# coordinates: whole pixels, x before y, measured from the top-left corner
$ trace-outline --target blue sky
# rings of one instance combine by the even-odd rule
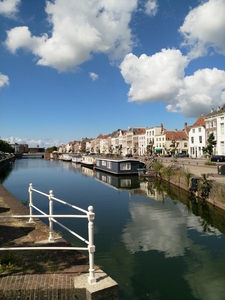
[[[0,64],[0,138],[11,142],[28,143],[30,147],[38,145],[48,147],[87,137],[94,138],[101,134],[108,134],[118,129],[126,129],[130,126],[158,126],[162,123],[167,130],[183,129],[185,121],[191,126],[201,114],[208,114],[210,110],[224,104],[225,80],[225,0],[211,0],[207,1],[187,0],[97,0],[93,1],[75,0],[57,0],[53,1],[35,0],[0,0],[0,37],[1,41],[0,48],[1,53]]]

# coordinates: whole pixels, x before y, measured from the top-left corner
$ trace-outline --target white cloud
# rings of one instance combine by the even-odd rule
[[[183,25],[179,29],[180,33],[184,36],[184,41],[183,46],[187,46],[190,50],[189,56],[191,59],[206,55],[210,48],[219,53],[225,54],[225,36],[224,32],[225,24],[225,0],[209,0],[196,8],[190,11],[186,17]]]
[[[225,89],[225,71],[219,70],[215,68],[213,69],[205,69],[196,71],[192,76],[188,76],[184,78],[183,85],[176,97],[173,104],[169,104],[166,108],[170,111],[175,111],[180,112],[186,117],[197,117],[202,114],[208,114],[212,108],[216,108],[224,104],[223,93]]]
[[[11,52],[15,53],[17,49],[24,48],[29,50],[39,58],[37,64],[45,66],[50,66],[60,71],[72,70],[76,70],[77,66],[90,59],[93,53],[105,53],[113,60],[120,59],[131,50],[133,44],[131,31],[129,27],[129,23],[131,19],[133,10],[136,9],[138,0],[105,0],[87,1],[79,0],[75,1],[65,0],[57,0],[53,2],[47,1],[46,11],[48,15],[48,20],[52,28],[51,36],[44,35],[43,37],[37,37],[33,36],[27,27],[17,27],[7,32],[8,36],[5,43],[7,47]]]
[[[157,0],[148,0],[145,5],[146,13],[147,14],[151,16],[155,16],[158,10],[158,7]]]
[[[28,144],[29,147],[37,147],[37,145],[40,147],[48,148],[54,146],[58,146],[61,144],[59,140],[55,139],[36,140],[27,138],[14,137],[12,136],[7,138],[1,138],[4,140],[10,143],[15,144],[13,143],[24,144]]]
[[[142,55],[139,58],[132,54],[128,54],[120,65],[121,73],[126,83],[131,85],[128,95],[128,101],[135,101],[139,103],[164,101],[169,112],[178,112],[187,117],[197,117],[202,114],[207,114],[210,110],[224,104],[225,78],[225,71],[216,69],[204,69],[196,71],[192,76],[184,76],[184,72],[187,62],[187,58],[183,56],[179,50],[165,50],[152,56]]]
[[[0,72],[0,90],[3,86],[8,85],[9,85],[9,80],[8,76],[3,74]]]
[[[93,72],[89,72],[89,74],[92,80],[94,81],[98,79],[98,75]]]
[[[2,14],[8,17],[13,17],[15,13],[19,12],[18,11],[18,7],[21,2],[21,0],[4,0],[0,1],[0,14]]]
[[[138,57],[132,54],[128,54],[120,65],[121,73],[124,78],[125,82],[131,85],[128,95],[129,97],[129,101],[145,102],[162,101],[168,101],[174,98],[178,93],[180,88],[182,87],[184,75],[184,69],[187,63],[186,58],[182,56],[181,52],[179,50],[163,49],[162,51],[151,56],[148,56],[144,54]]]

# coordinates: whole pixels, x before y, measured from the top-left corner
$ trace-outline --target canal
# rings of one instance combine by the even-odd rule
[[[119,293],[120,299],[133,300],[149,299],[154,300],[194,299],[209,300],[225,300],[225,213],[205,203],[198,202],[194,199],[189,198],[188,194],[166,184],[144,180],[140,181],[137,176],[119,177],[91,170],[69,162],[43,160],[43,159],[18,159],[0,178],[0,182],[16,197],[24,203],[28,198],[28,187],[31,182],[34,188],[47,193],[52,189],[56,197],[66,201],[82,208],[87,209],[89,205],[93,205],[96,216],[95,223],[95,242],[96,248],[95,263],[119,284]],[[87,223],[80,219],[74,223],[70,219],[63,221],[65,225],[76,231],[83,236],[87,235]],[[61,229],[56,228],[66,240],[76,246],[83,246],[80,241],[69,235]],[[34,201],[41,209],[45,210],[48,204],[46,200],[35,194]],[[69,208],[62,211],[61,205],[56,204],[56,213],[70,213]]]

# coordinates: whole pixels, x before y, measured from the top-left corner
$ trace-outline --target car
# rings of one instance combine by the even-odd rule
[[[126,157],[132,157],[132,154],[126,154]]]
[[[211,161],[214,162],[225,162],[225,155],[215,155],[211,157]]]
[[[178,153],[173,156],[176,158],[188,157],[187,156],[187,154],[185,153]]]

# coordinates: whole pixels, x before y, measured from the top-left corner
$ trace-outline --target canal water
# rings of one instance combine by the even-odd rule
[[[195,299],[208,300],[225,300],[225,213],[204,203],[197,202],[190,198],[188,194],[166,184],[144,180],[138,180],[138,176],[119,177],[85,168],[72,163],[59,161],[50,161],[29,158],[17,160],[7,172],[0,177],[0,182],[15,196],[22,202],[27,201],[29,183],[32,183],[34,188],[46,193],[53,189],[55,197],[85,209],[92,205],[96,214],[95,225],[95,242],[96,248],[95,263],[119,284],[119,299],[134,300],[150,299],[155,300]],[[87,221],[80,219],[76,221],[66,220],[61,221],[82,236],[87,237]],[[40,195],[34,194],[34,204],[47,212],[48,200]],[[84,246],[81,242],[61,229],[55,228],[69,242],[76,246]],[[69,208],[64,208],[58,203],[55,207],[55,213],[72,213]]]

